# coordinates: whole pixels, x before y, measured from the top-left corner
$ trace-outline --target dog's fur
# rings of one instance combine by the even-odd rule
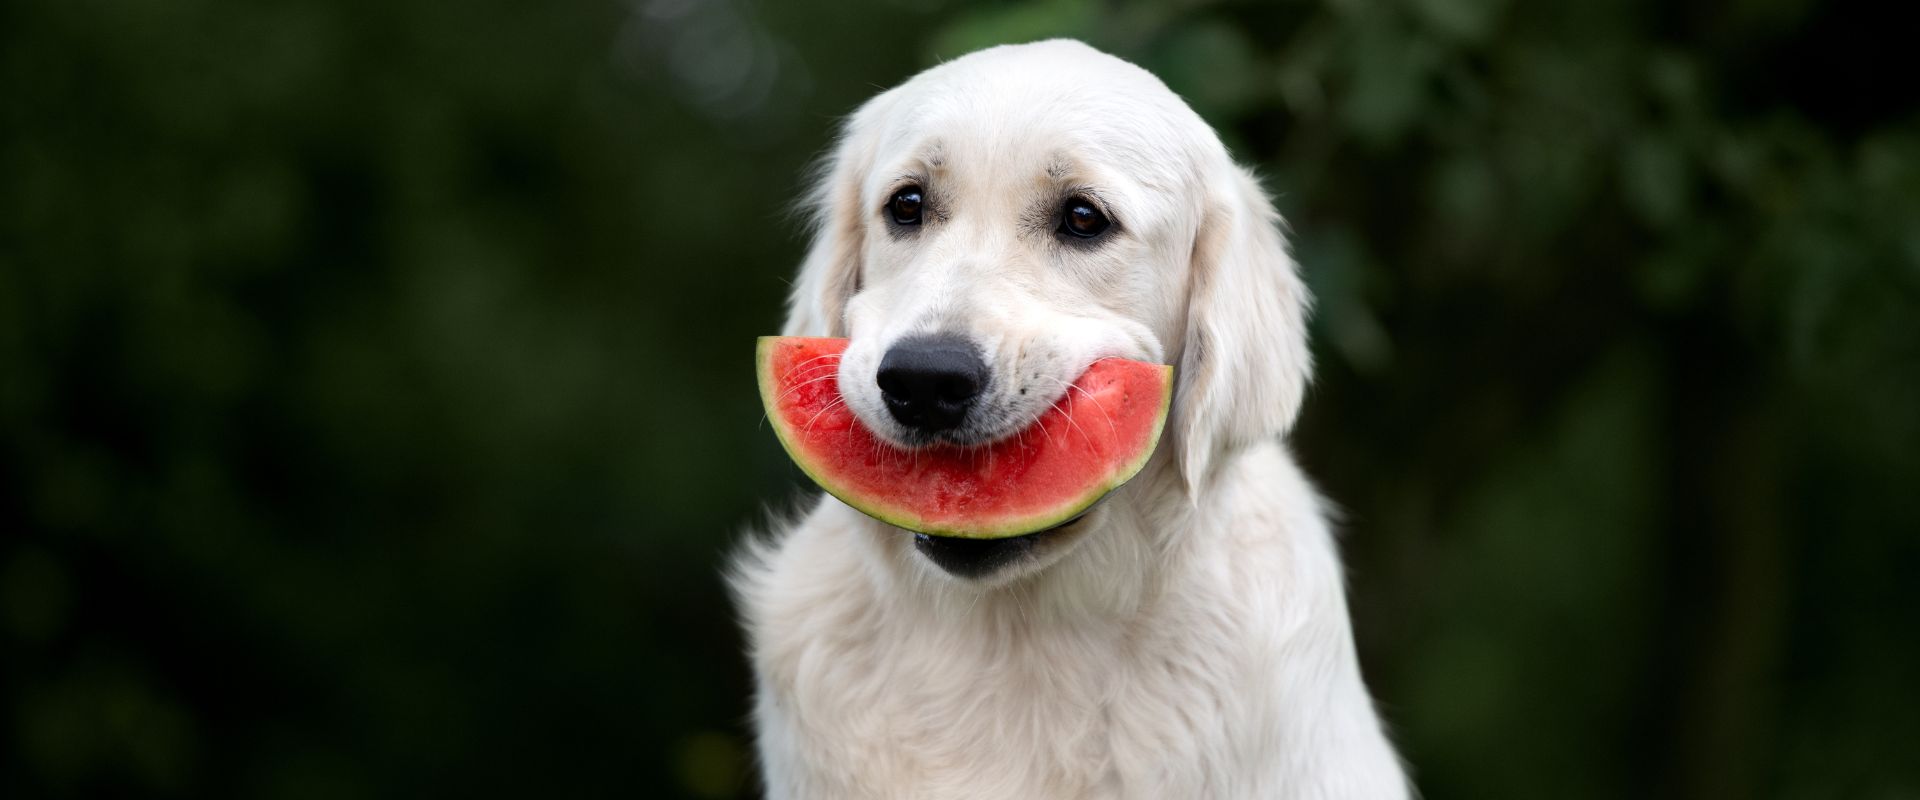
[[[911,441],[881,402],[874,375],[882,352],[905,337],[936,332],[963,335],[983,352],[993,376],[965,431],[982,440],[1014,435],[1048,408],[1092,361],[1108,355],[1177,365],[1170,437],[1138,476],[1078,522],[1042,536],[1008,566],[974,578],[953,577],[918,551],[911,536],[824,496],[801,521],[746,548],[733,575],[756,666],[758,745],[770,798],[1401,798],[1409,788],[1360,677],[1344,600],[1341,566],[1321,501],[1281,444],[1310,373],[1304,324],[1308,298],[1280,234],[1278,216],[1252,176],[1234,164],[1211,129],[1150,73],[1072,41],[990,48],[939,66],[872,100],[854,113],[818,180],[816,239],[796,282],[786,334],[851,337],[835,379],[856,414],[884,438]],[[1063,200],[1095,200],[1114,225],[1092,244],[1056,230]],[[924,222],[905,230],[888,218],[888,199],[908,183],[924,188]]]

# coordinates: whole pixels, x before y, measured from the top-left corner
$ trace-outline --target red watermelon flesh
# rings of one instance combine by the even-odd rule
[[[761,337],[757,349],[759,386],[768,417],[791,458],[821,487],[849,505],[891,525],[928,534],[970,538],[1006,538],[1044,530],[1070,520],[1141,470],[1156,445],[1169,409],[1172,367],[1112,358],[1097,361],[1030,428],[991,444],[971,448],[944,444],[912,449],[898,447],[874,435],[841,399],[837,382],[839,359],[849,341],[839,338]]]

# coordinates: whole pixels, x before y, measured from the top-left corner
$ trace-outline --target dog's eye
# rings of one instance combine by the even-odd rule
[[[908,186],[894,193],[888,204],[888,210],[894,222],[901,225],[916,225],[921,222],[923,202],[922,191],[919,186]]]
[[[1094,238],[1109,228],[1110,222],[1106,216],[1090,202],[1082,198],[1075,197],[1068,200],[1063,207],[1061,227],[1064,232],[1080,238]]]

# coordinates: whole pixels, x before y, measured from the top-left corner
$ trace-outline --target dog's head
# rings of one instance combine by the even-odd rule
[[[1074,41],[1050,41],[989,49],[940,65],[873,99],[853,114],[816,180],[816,236],[796,284],[785,334],[849,336],[837,380],[848,405],[877,435],[909,448],[935,442],[979,444],[1014,435],[1040,417],[1096,359],[1111,356],[1177,365],[1171,458],[1189,494],[1200,496],[1219,452],[1282,432],[1295,416],[1309,371],[1304,326],[1307,296],[1280,235],[1278,216],[1252,176],[1234,164],[1212,130],[1152,74]],[[1075,537],[1040,534],[994,543],[918,538],[919,552],[954,575],[1003,577],[1041,568],[1066,552]]]

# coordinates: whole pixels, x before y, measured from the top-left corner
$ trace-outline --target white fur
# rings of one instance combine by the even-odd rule
[[[756,667],[758,744],[770,798],[1404,798],[1410,790],[1358,673],[1337,552],[1320,500],[1279,441],[1296,414],[1309,372],[1304,323],[1307,299],[1266,197],[1196,115],[1149,73],[1075,42],[1055,41],[985,50],[931,69],[856,111],[819,179],[817,238],[797,280],[786,333],[851,337],[836,379],[857,415],[884,436],[900,437],[873,387],[879,354],[904,335],[959,331],[981,344],[994,376],[981,403],[981,435],[1011,435],[1045,410],[1092,360],[1109,355],[1177,364],[1171,437],[1138,477],[1020,564],[980,581],[950,577],[918,554],[908,535],[824,496],[800,522],[746,549],[733,576]],[[1098,247],[1077,247],[1049,231],[1046,215],[1071,193],[1096,193],[1118,226]],[[924,185],[928,219],[909,235],[890,235],[883,206],[903,180]]]

